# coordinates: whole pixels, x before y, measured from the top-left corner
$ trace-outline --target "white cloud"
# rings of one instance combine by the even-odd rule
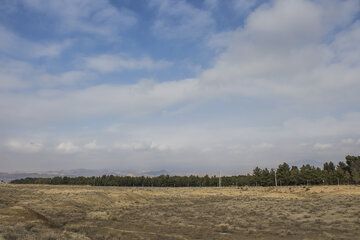
[[[125,8],[118,9],[112,5],[109,1],[76,0],[54,1],[29,0],[25,0],[26,6],[30,7],[31,9],[39,11],[48,15],[53,18],[56,18],[59,22],[60,30],[68,32],[68,31],[81,32],[111,36],[116,34],[119,30],[132,26],[137,23],[137,17],[133,12]]]
[[[28,124],[32,122],[35,124],[56,120],[64,120],[85,119],[89,117],[104,116],[137,116],[160,110],[181,102],[188,101],[199,97],[198,82],[196,79],[191,79],[159,83],[146,79],[132,85],[101,85],[79,90],[69,91],[40,91],[36,94],[27,95],[7,94],[0,94],[0,121],[4,121],[11,123],[27,121]],[[1,104],[6,102],[7,104],[2,107]]]
[[[215,62],[214,67],[204,71],[201,77],[203,84],[208,84],[237,95],[261,97],[273,97],[293,99],[300,103],[325,103],[329,106],[329,101],[334,103],[333,107],[340,103],[341,96],[346,95],[354,101],[357,96],[355,89],[359,89],[360,83],[357,76],[360,75],[359,60],[357,52],[360,48],[357,43],[359,39],[360,25],[353,21],[360,8],[358,1],[334,1],[314,2],[313,1],[278,1],[262,5],[249,15],[244,26],[233,32],[222,33],[229,37],[225,42],[229,42],[227,49]],[[343,51],[344,46],[351,46],[348,51]],[[338,9],[341,14],[337,15],[334,9]],[[218,44],[215,37],[212,44]],[[343,30],[339,32],[339,28]],[[335,37],[331,37],[334,33]]]
[[[325,144],[317,143],[313,145],[313,148],[316,150],[323,150],[328,149],[333,147],[333,145],[331,144]]]
[[[18,89],[24,88],[29,84],[27,84],[19,79],[15,76],[0,72],[0,90]]]
[[[274,145],[269,143],[263,143],[256,145],[253,147],[260,149],[269,149],[274,147]]]
[[[204,4],[205,8],[207,8],[211,10],[216,9],[218,7],[219,3],[219,1],[217,0],[204,0]]]
[[[59,56],[62,52],[72,44],[72,40],[65,40],[61,42],[48,42],[42,43],[32,42],[22,38],[13,33],[0,25],[0,52],[12,55],[18,57],[32,58],[47,57],[55,57]]]
[[[233,5],[236,10],[242,13],[247,11],[249,10],[256,5],[260,1],[256,0],[233,0]]]
[[[16,140],[10,140],[6,142],[6,146],[11,150],[16,152],[27,153],[35,153],[41,151],[43,148],[43,144],[41,143],[34,142],[32,141],[28,142]]]
[[[72,85],[82,82],[88,82],[91,80],[95,79],[95,75],[86,71],[82,71],[74,70],[75,71],[70,71],[61,73],[57,75],[49,74],[41,74],[36,80],[34,84],[36,84],[40,85],[44,87],[48,87]]]
[[[158,37],[162,38],[191,39],[195,39],[202,36],[207,33],[214,23],[210,12],[196,8],[189,3],[185,1],[160,0],[154,0],[150,1],[150,5],[158,8],[158,17],[155,21],[153,28],[154,34]]]
[[[75,70],[71,71],[64,72],[57,74],[50,74],[46,72],[43,68],[36,68],[32,65],[26,62],[22,61],[8,60],[0,58],[0,90],[22,89],[31,88],[44,89],[48,88],[52,88],[62,86],[70,86],[79,83],[88,83],[96,77],[95,73],[84,71]]]
[[[36,46],[37,45],[34,46],[32,52],[31,50],[31,54],[32,56],[45,57],[54,57],[60,55],[63,51],[65,49],[69,47],[72,43],[72,41],[70,40],[66,40],[61,43],[56,43],[44,44]]]
[[[169,150],[169,146],[168,146],[164,144],[160,144],[154,143],[152,142],[150,146],[151,149],[154,149],[160,151],[164,151]]]
[[[156,162],[158,166],[184,166],[183,158],[189,163],[188,167],[210,165],[217,169],[220,163],[230,169],[241,164],[270,164],[282,161],[300,160],[314,158],[327,161],[340,159],[351,151],[357,152],[356,146],[346,139],[358,139],[360,135],[360,113],[348,109],[357,109],[360,69],[360,48],[358,43],[360,38],[360,23],[355,20],[355,13],[359,12],[358,1],[295,1],[291,0],[266,3],[249,15],[244,25],[236,30],[213,35],[208,44],[215,48],[223,48],[224,52],[216,58],[212,66],[197,78],[160,82],[150,79],[144,79],[134,84],[107,84],[69,90],[45,89],[51,86],[68,85],[92,78],[87,71],[72,70],[57,74],[50,74],[22,62],[3,63],[0,69],[0,89],[6,89],[45,86],[34,92],[3,91],[0,95],[0,128],[32,126],[35,137],[37,128],[56,136],[56,131],[51,128],[59,123],[64,127],[85,121],[96,121],[100,128],[107,124],[97,120],[112,118],[114,122],[121,122],[115,127],[108,127],[109,131],[87,130],[88,138],[80,140],[76,138],[82,130],[64,134],[60,139],[75,139],[59,143],[52,151],[60,153],[80,153],[75,156],[86,155],[87,150],[97,150],[88,155],[102,154],[108,159],[124,159],[122,163],[139,165]],[[195,33],[194,38],[208,34],[213,22],[207,12],[199,12],[199,19],[191,20],[191,16],[197,14],[197,9],[182,1],[177,3],[163,2],[155,4],[159,9],[158,27],[153,29],[158,35],[170,37],[175,33]],[[169,63],[146,58],[135,59],[120,55],[107,55],[84,58],[84,67],[105,73],[131,69],[156,69],[164,67]],[[83,17],[72,17],[77,25],[70,29],[94,33],[109,34],[110,27],[101,32],[100,25],[87,29],[89,25],[84,22],[89,11],[85,9]],[[25,141],[6,144],[9,149],[34,149]],[[178,23],[165,21],[174,17],[180,19]],[[101,145],[91,139],[102,139]],[[85,163],[91,160],[78,158]],[[224,106],[220,112],[219,105]]]
[[[327,45],[322,42],[323,34],[327,34],[332,29],[324,23],[328,18],[332,17],[336,19],[336,25],[343,25],[349,22],[349,17],[345,15],[338,19],[329,13],[328,8],[320,4],[307,1],[275,1],[273,5],[265,5],[260,7],[253,13],[248,18],[245,26],[230,34],[229,47],[227,51],[219,57],[214,66],[203,73],[200,79],[189,79],[159,83],[147,80],[131,85],[102,85],[74,91],[58,92],[50,98],[43,92],[32,95],[19,96],[10,94],[2,97],[4,101],[10,102],[13,107],[1,110],[11,122],[14,118],[24,117],[26,119],[52,119],[46,115],[64,118],[83,116],[87,117],[111,114],[123,116],[135,115],[153,112],[178,104],[199,99],[213,99],[220,96],[229,96],[229,93],[238,96],[274,97],[297,100],[296,104],[305,104],[304,109],[308,110],[322,104],[334,108],[341,103],[339,96],[347,95],[350,102],[360,86],[357,76],[360,75],[360,68],[345,65],[345,60],[341,62],[332,62],[336,53],[332,46],[341,44],[331,43]],[[167,61],[155,61],[149,58],[135,59],[128,59],[119,55],[101,55],[96,57],[84,58],[85,66],[101,72],[109,72],[125,69],[154,69],[169,66]],[[86,73],[74,71],[54,76],[43,75],[42,82],[73,82],[86,77]],[[350,26],[351,31],[337,33],[346,36],[347,41],[355,42],[357,23]],[[158,4],[159,9],[169,7],[169,2]],[[306,16],[297,13],[305,11],[309,12]],[[334,105],[329,106],[329,101],[336,101]],[[342,6],[335,5],[343,12]],[[16,111],[12,109],[22,109],[25,111]],[[354,10],[350,10],[349,15],[353,14]],[[348,58],[346,54],[342,59]]]
[[[88,150],[100,150],[105,149],[105,147],[97,144],[96,140],[94,140],[84,145],[84,148]]]
[[[212,48],[225,48],[229,46],[233,38],[235,33],[232,31],[225,31],[227,32],[214,33],[209,36],[207,43],[208,46]]]
[[[360,125],[356,122],[360,121],[360,113],[353,112],[355,113],[349,113],[344,115],[340,118],[328,117],[324,117],[315,119],[307,118],[295,118],[286,120],[283,125],[285,131],[287,131],[292,135],[298,138],[307,138],[311,137],[315,138],[317,137],[324,138],[340,136],[348,136],[353,134],[360,135]]]
[[[80,148],[79,147],[74,145],[73,143],[68,141],[69,142],[61,142],[56,148],[56,149],[59,153],[63,153],[67,154],[76,153],[80,151]]]
[[[341,142],[343,144],[352,144],[356,141],[354,139],[350,138],[345,138],[347,139],[342,139]]]
[[[32,86],[34,81],[35,81],[34,77],[41,73],[33,69],[32,65],[26,62],[0,58],[0,90],[23,89]]]
[[[135,142],[133,143],[118,143],[114,145],[113,144],[113,149],[118,149],[126,151],[165,151],[170,149],[169,146],[163,144],[159,144],[152,142],[148,143],[144,142]]]
[[[155,61],[148,57],[143,57],[139,59],[136,59],[125,57],[126,56],[105,54],[98,56],[83,58],[85,67],[98,71],[103,72],[116,72],[124,70],[138,70],[142,69],[149,70],[155,70],[165,68],[170,66],[171,64],[170,62],[163,60]]]
[[[347,29],[342,31],[338,34],[337,35],[335,41],[331,44],[334,49],[337,55],[338,59],[338,61],[345,63],[343,64],[359,66],[360,58],[360,48],[357,43],[360,41],[360,21],[358,20]]]

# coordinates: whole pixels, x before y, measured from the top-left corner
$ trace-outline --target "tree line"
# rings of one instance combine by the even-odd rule
[[[296,166],[290,166],[285,162],[279,165],[277,169],[262,169],[258,167],[254,169],[252,174],[232,176],[224,176],[220,178],[217,176],[197,176],[193,175],[187,176],[178,176],[162,175],[154,177],[136,176],[138,177],[126,176],[105,175],[97,177],[75,177],[59,176],[51,178],[31,178],[17,179],[10,182],[14,184],[31,184],[72,185],[112,186],[126,186],[149,187],[205,187],[226,186],[270,186],[309,185],[317,185],[358,184],[360,181],[360,156],[346,156],[346,162],[341,161],[336,165],[332,162],[327,162],[323,164],[323,168],[315,167],[308,164],[299,168]]]

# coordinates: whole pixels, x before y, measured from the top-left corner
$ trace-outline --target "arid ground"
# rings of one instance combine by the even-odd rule
[[[142,188],[32,185],[13,185],[5,184],[0,186],[0,239],[360,239],[360,186],[318,186],[281,187],[197,188]]]

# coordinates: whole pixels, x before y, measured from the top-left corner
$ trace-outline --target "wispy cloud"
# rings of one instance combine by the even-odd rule
[[[323,1],[291,0],[287,1],[231,1],[233,8],[223,12],[221,1],[208,1],[196,4],[189,1],[150,1],[148,6],[133,9],[135,13],[126,8],[126,4],[104,1],[46,1],[28,0],[14,3],[31,16],[39,16],[57,27],[45,38],[40,34],[27,38],[31,33],[22,34],[23,27],[10,22],[0,27],[0,142],[0,153],[6,155],[0,166],[21,166],[28,159],[40,159],[37,166],[82,166],[161,167],[197,169],[211,168],[217,170],[221,167],[230,171],[247,166],[274,166],[281,161],[316,159],[321,161],[340,160],[348,153],[357,152],[360,135],[358,94],[360,87],[360,39],[359,4],[357,0],[339,1],[335,0]],[[244,22],[233,22],[229,28],[220,25],[232,20],[226,16],[234,10],[244,18]],[[186,63],[196,71],[184,73],[178,63]],[[232,4],[238,4],[247,13],[240,13]],[[65,162],[64,154],[72,154],[71,161]],[[107,41],[125,36],[124,41]],[[120,32],[130,26],[126,36]],[[189,47],[186,41],[197,42]],[[20,159],[14,165],[11,159]],[[217,15],[227,20],[216,19]]]
[[[38,68],[27,62],[14,60],[4,59],[0,59],[0,90],[12,90],[29,89],[29,88],[42,90],[50,88],[55,88],[61,86],[72,86],[76,84],[84,83],[88,83],[96,78],[96,74],[89,71],[83,70],[75,70],[62,72],[57,74],[55,73],[53,74],[49,73],[42,68]]]
[[[98,145],[96,140],[92,140],[92,141],[84,145],[84,149],[89,150],[101,150],[105,149],[105,146],[99,145]]]
[[[299,102],[308,102],[329,103],[324,100],[340,103],[338,99],[345,94],[354,100],[355,94],[354,89],[360,88],[358,77],[360,69],[352,66],[358,64],[359,59],[355,53],[359,51],[359,46],[355,44],[358,40],[359,22],[352,22],[359,10],[359,5],[357,1],[347,1],[343,3],[333,0],[330,8],[328,4],[305,1],[276,1],[272,4],[266,4],[258,8],[248,16],[245,26],[231,33],[223,33],[230,36],[227,49],[217,60],[213,68],[204,71],[202,78],[204,82],[215,85],[234,93],[249,96],[263,96],[292,98]],[[333,10],[336,6],[340,12],[348,12],[339,16]],[[342,51],[343,46],[353,46],[351,51]],[[325,42],[323,40],[333,33],[334,37]],[[346,26],[347,30],[338,31],[339,26]],[[299,14],[306,11],[307,15]],[[346,45],[338,42],[346,42]],[[328,25],[329,20],[333,23]]]
[[[35,153],[40,151],[43,149],[43,145],[42,143],[30,141],[30,142],[15,140],[10,140],[6,142],[6,146],[11,150],[16,152],[25,153]]]
[[[156,61],[148,57],[144,57],[137,59],[127,57],[122,55],[117,55],[106,54],[102,55],[90,57],[83,58],[85,68],[91,69],[102,72],[117,72],[125,70],[156,70],[166,68],[172,65],[170,61],[162,60]]]
[[[333,146],[332,144],[328,144],[316,143],[317,144],[313,144],[315,145],[313,146],[315,150],[323,150],[328,149],[333,147]]]
[[[51,57],[55,57],[59,56],[62,52],[72,44],[72,40],[65,40],[61,42],[46,42],[42,43],[34,42],[24,39],[18,36],[0,25],[0,52],[5,53],[11,55],[15,57],[28,58]]]
[[[259,2],[259,0],[233,0],[233,5],[235,9],[241,13],[243,13],[250,10],[252,7],[256,6]]]
[[[342,139],[341,142],[342,144],[346,144],[346,145],[355,143],[355,140],[351,138],[345,138],[347,139]]]
[[[150,2],[150,6],[158,8],[158,15],[153,27],[154,34],[160,38],[192,39],[190,40],[196,39],[202,36],[208,32],[213,27],[214,21],[211,16],[210,12],[205,10],[196,8],[189,3],[185,1],[178,1],[168,0],[162,1],[154,0]]]
[[[56,149],[59,153],[70,154],[76,153],[80,151],[80,149],[79,147],[75,145],[71,142],[67,141],[69,142],[61,142],[56,148]]]
[[[0,95],[0,100],[4,102],[8,102],[7,107],[0,107],[0,121],[4,120],[8,122],[20,122],[26,119],[36,124],[50,120],[61,119],[65,120],[76,119],[84,119],[89,117],[115,115],[122,116],[141,116],[145,114],[154,112],[172,105],[198,97],[199,93],[198,86],[198,81],[195,79],[157,83],[151,80],[145,79],[135,84],[129,85],[101,85],[79,90],[67,91],[40,91],[36,94],[26,95],[11,94],[5,95]]]
[[[110,36],[122,29],[133,25],[137,23],[137,17],[135,13],[126,8],[117,8],[107,1],[75,0],[55,1],[25,0],[24,3],[32,9],[48,15],[52,18],[56,18],[59,23],[60,30],[64,32],[81,32],[93,34],[107,35]]]

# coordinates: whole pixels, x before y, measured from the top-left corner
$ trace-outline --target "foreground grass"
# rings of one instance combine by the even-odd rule
[[[357,239],[360,235],[360,186],[335,186],[246,188],[140,188],[30,185],[0,185],[0,239],[282,239]]]

